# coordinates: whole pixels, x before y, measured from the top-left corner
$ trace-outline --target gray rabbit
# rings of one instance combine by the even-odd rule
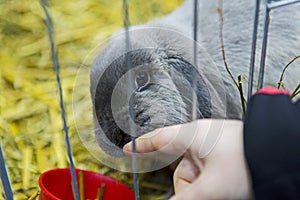
[[[97,139],[100,146],[105,152],[113,156],[123,156],[122,146],[131,140],[128,133],[133,130],[139,136],[160,127],[189,122],[194,119],[192,114],[195,109],[195,118],[223,118],[242,119],[241,101],[238,91],[225,68],[221,50],[220,35],[220,15],[218,11],[220,0],[207,0],[199,1],[197,60],[194,60],[193,23],[193,0],[188,0],[174,12],[157,21],[152,21],[146,24],[130,27],[129,31],[130,43],[130,49],[126,49],[124,31],[122,30],[114,34],[106,47],[102,50],[94,61],[91,72],[91,95],[93,103],[94,121]],[[283,67],[296,55],[300,55],[300,4],[290,6],[272,11],[271,16],[268,44],[264,85],[277,86]],[[239,75],[248,76],[251,50],[252,33],[255,1],[233,0],[224,2],[222,9],[224,22],[223,27],[224,46],[228,64],[235,78]],[[286,88],[293,90],[300,82],[300,65],[296,61],[287,71],[284,81]],[[254,76],[254,86],[256,85],[261,47],[263,23],[259,23],[257,47],[256,68]],[[247,91],[247,81],[243,81],[243,91],[246,97]],[[264,16],[264,6],[261,5],[260,22]],[[126,65],[126,57],[130,62],[130,70]],[[129,122],[132,126],[130,130]]]

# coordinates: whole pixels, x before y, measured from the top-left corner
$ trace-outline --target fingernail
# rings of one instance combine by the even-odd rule
[[[128,142],[130,143],[125,144],[123,148],[124,153],[129,152],[133,151],[132,150],[132,142]]]

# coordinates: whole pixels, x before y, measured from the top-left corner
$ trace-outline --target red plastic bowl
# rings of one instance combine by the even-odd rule
[[[77,182],[78,178],[79,171],[83,171],[84,183],[84,193],[85,199],[89,199],[94,200],[97,196],[98,191],[102,184],[105,184],[103,196],[102,200],[116,200],[120,199],[125,200],[135,200],[134,194],[127,186],[109,177],[93,172],[82,170],[76,169]],[[68,167],[63,169],[55,169],[47,171],[42,174],[39,179],[39,185],[41,189],[39,200],[72,200],[74,199],[73,195],[70,170]]]

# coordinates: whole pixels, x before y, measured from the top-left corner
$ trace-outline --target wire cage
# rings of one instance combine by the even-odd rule
[[[257,88],[262,88],[264,83],[265,65],[267,53],[270,18],[271,13],[275,10],[279,10],[286,6],[292,6],[292,5],[300,2],[300,0],[267,0],[262,4],[261,0],[256,0],[255,12],[253,14],[253,26],[252,43],[250,64],[249,68],[247,102],[248,102],[254,90],[253,80],[255,68],[259,67],[259,75]],[[63,97],[61,87],[57,54],[55,47],[55,41],[53,35],[53,26],[51,23],[51,18],[48,12],[46,0],[43,0],[42,3],[46,18],[45,20],[48,31],[53,63],[55,72],[56,72],[60,98],[60,106],[62,114],[62,119],[64,123],[65,139],[68,149],[67,148],[70,166],[72,174],[72,179],[74,187],[75,199],[80,200],[75,174],[75,167],[72,158],[72,153],[71,151],[66,118],[65,114]],[[9,200],[14,199],[14,195],[5,161],[5,157],[3,153],[3,147],[0,142],[0,172],[4,195],[5,199]],[[126,45],[126,49],[131,49],[130,34],[128,27],[130,27],[128,3],[126,0],[123,0],[123,24],[126,36],[124,42]],[[192,11],[193,13],[193,19],[190,20],[193,22],[193,37],[194,41],[198,42],[198,18],[201,13],[198,9],[198,0],[193,0],[194,6]],[[138,179],[138,175],[136,167],[136,156],[134,152],[132,155],[132,164],[133,180],[135,199],[140,199]],[[263,23],[263,35],[261,44],[258,44],[257,39],[258,27],[259,23]],[[257,45],[261,45],[260,62],[260,66],[255,66],[256,60]],[[197,63],[197,45],[194,45],[193,54],[194,63]],[[125,65],[131,70],[131,62],[129,57],[125,57]],[[131,138],[133,146],[133,151],[135,151],[135,134]],[[264,10],[264,14],[263,19],[259,19],[261,10]],[[196,106],[193,106],[193,119],[196,119],[195,112]],[[241,93],[241,104],[244,104],[245,100]],[[194,94],[193,99],[193,105],[195,105],[196,99],[197,98]],[[129,91],[134,83],[129,81]],[[297,88],[294,93],[299,93]],[[132,128],[130,132],[135,132]],[[128,79],[132,81],[132,78]]]

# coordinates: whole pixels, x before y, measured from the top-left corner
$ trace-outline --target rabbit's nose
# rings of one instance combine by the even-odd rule
[[[148,126],[151,122],[151,117],[143,112],[143,111],[139,112],[135,115],[135,117],[134,122],[138,125],[142,127]]]
[[[131,107],[130,111],[130,115],[131,119],[135,122],[135,124],[141,127],[144,127],[150,125],[151,121],[151,119],[150,115],[146,114],[145,110],[141,110],[139,111]]]
[[[136,105],[135,106],[134,98],[132,95],[129,101],[129,111],[130,117],[134,122],[137,125],[141,127],[144,127],[150,125],[151,121],[151,119],[150,115],[148,115],[145,109],[138,109]]]

